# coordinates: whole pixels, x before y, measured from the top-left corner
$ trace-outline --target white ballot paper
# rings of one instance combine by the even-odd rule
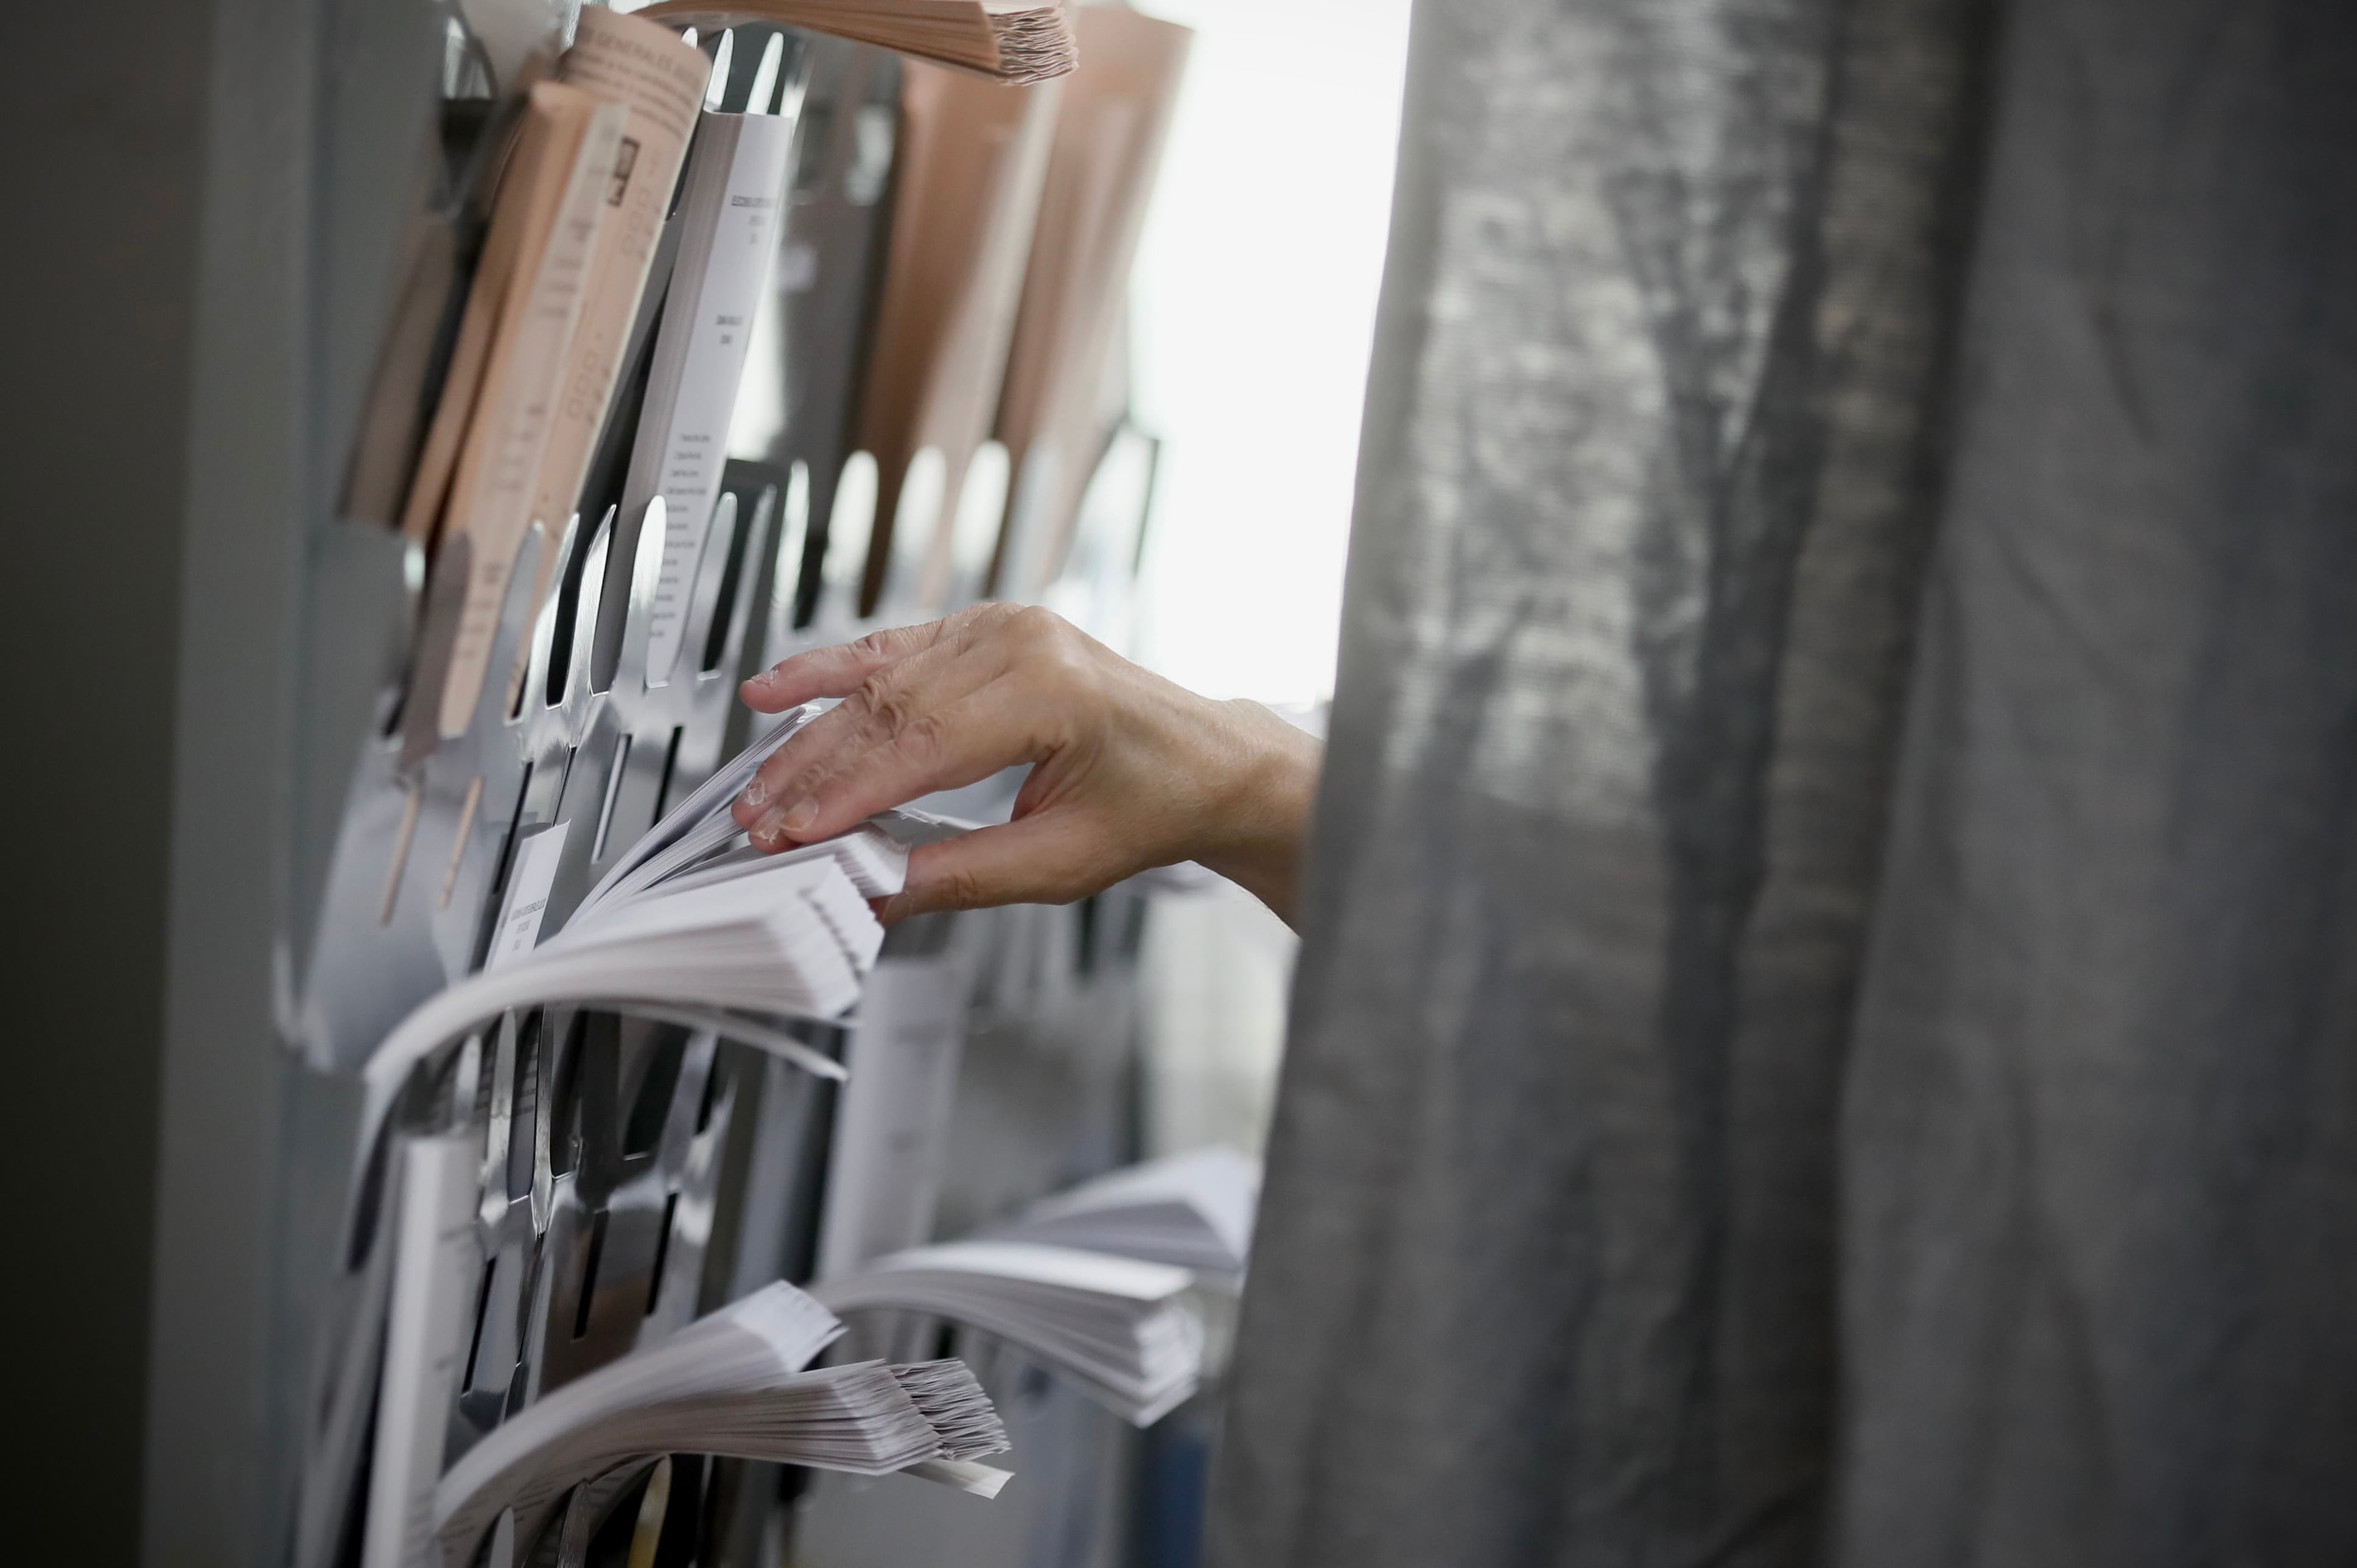
[[[841,1332],[841,1324],[812,1297],[780,1281],[694,1324],[656,1346],[576,1380],[519,1412],[477,1444],[442,1478],[435,1492],[434,1528],[447,1563],[468,1563],[483,1534],[505,1509],[514,1509],[517,1541],[532,1541],[566,1489],[630,1458],[669,1453],[696,1453],[877,1475],[905,1469],[987,1496],[996,1488],[971,1461],[1007,1449],[1006,1434],[986,1395],[962,1362],[950,1360],[899,1367],[870,1362],[805,1371],[802,1369]]]
[[[836,1312],[901,1311],[926,1314],[969,1326],[1001,1339],[1043,1368],[1069,1379],[1105,1407],[1143,1427],[1189,1398],[1200,1380],[1203,1343],[1200,1321],[1184,1297],[1193,1277],[1182,1268],[1058,1247],[1014,1241],[968,1240],[908,1251],[875,1260],[851,1273],[824,1280],[812,1293]]]
[[[1259,1162],[1232,1149],[1214,1146],[1124,1168],[1040,1201],[1011,1222],[988,1232],[995,1238],[1040,1242],[1173,1264],[1228,1283],[1240,1280],[1248,1259],[1260,1180]]]
[[[363,1067],[362,1169],[374,1153],[389,1111],[414,1067],[511,1008],[571,1003],[715,1031],[839,1081],[845,1069],[767,1020],[780,1016],[838,1020],[858,1001],[884,935],[866,901],[899,890],[909,846],[963,832],[968,825],[905,810],[881,813],[848,834],[779,855],[754,852],[729,815],[730,802],[769,755],[821,710],[809,704],[723,768],[628,850],[556,933],[427,999],[382,1040]],[[521,932],[525,898],[512,912]]]
[[[538,942],[551,889],[562,861],[569,823],[559,822],[522,841],[517,847],[500,915],[484,968],[497,968],[531,950]]]
[[[754,849],[730,812],[734,800],[770,757],[824,709],[813,703],[780,714],[775,729],[757,738],[627,850],[576,908],[567,929],[584,927],[617,907],[657,890],[709,885],[770,866],[823,858],[835,861],[866,897],[884,897],[901,890],[909,849],[969,831],[974,824],[906,808],[880,812],[844,835],[773,855]]]
[[[930,1240],[954,1099],[973,973],[964,958],[952,957],[887,959],[874,970],[848,1044],[846,1058],[852,1075],[843,1093],[831,1147],[817,1261],[821,1279],[846,1273],[867,1259],[920,1244]]]
[[[461,1133],[414,1139],[402,1147],[395,1258],[362,1552],[362,1568],[408,1568],[428,1563],[435,1482],[438,1477],[466,1323],[480,1264],[472,1228],[480,1176],[473,1141]]]
[[[796,125],[790,116],[706,113],[701,117],[684,173],[677,222],[683,233],[664,306],[622,506],[634,516],[657,494],[664,500],[665,527],[645,667],[650,686],[665,684],[679,658],[687,602],[708,528],[757,307],[777,251],[788,164]]]
[[[831,856],[770,864],[727,881],[677,891],[661,890],[615,908],[587,927],[573,925],[538,948],[451,986],[421,1004],[388,1035],[364,1065],[361,1160],[370,1159],[392,1106],[414,1067],[447,1044],[511,1008],[571,1002],[709,1027],[786,1056],[816,1073],[840,1078],[839,1066],[777,1030],[737,1021],[732,1012],[832,1019],[854,1005],[884,936],[860,891]]]

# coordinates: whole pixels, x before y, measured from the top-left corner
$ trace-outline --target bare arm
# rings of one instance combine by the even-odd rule
[[[1020,902],[1071,902],[1150,867],[1193,860],[1237,882],[1290,920],[1301,848],[1323,749],[1318,743],[1255,703],[1208,701],[1121,658],[1047,610],[992,604],[923,625],[878,632],[855,643],[802,653],[745,682],[743,697],[757,711],[778,712],[821,696],[845,699],[781,746],[734,805],[735,819],[762,849],[778,850],[840,833],[871,813],[935,790],[972,784],[1014,764],[1032,765],[1009,822],[915,851],[906,890],[884,907],[887,921],[920,912]]]

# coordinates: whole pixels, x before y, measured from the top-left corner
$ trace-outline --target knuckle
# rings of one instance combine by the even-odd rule
[[[987,891],[981,877],[972,868],[955,867],[944,873],[937,885],[936,900],[941,908],[954,909],[970,909],[983,907],[987,901]]]
[[[950,725],[939,713],[928,713],[913,717],[896,735],[896,743],[909,758],[921,767],[937,762],[949,753]]]
[[[962,613],[963,621],[959,632],[960,650],[970,652],[976,648],[1009,639],[1018,623],[1023,607],[1000,601],[992,601],[977,605]]]
[[[972,606],[951,616],[943,623],[945,634],[960,655],[969,654],[998,634],[1004,628],[1013,607],[998,602],[985,602]]]
[[[1053,612],[1037,605],[1013,607],[1008,627],[1010,634],[1023,643],[1035,649],[1044,649],[1055,646],[1071,630],[1070,624]]]
[[[813,753],[811,747],[791,743],[761,766],[755,775],[754,783],[759,788],[753,800],[756,805],[776,800],[783,789],[807,771]]]
[[[867,725],[888,739],[899,737],[919,717],[916,694],[902,682],[877,677],[864,683],[858,694],[863,700],[862,715]]]
[[[1042,675],[1052,678],[1068,677],[1084,672],[1090,667],[1085,639],[1067,620],[1042,607],[1022,606],[1009,629],[1023,661]]]
[[[791,804],[796,800],[817,799],[833,776],[833,769],[823,763],[813,763],[798,770],[785,786],[776,792],[775,800],[781,804]]]
[[[848,650],[860,661],[866,662],[893,658],[896,650],[894,639],[897,628],[882,628],[866,634],[849,645]]]
[[[864,733],[873,722],[877,683],[872,680],[851,691],[832,712],[823,716],[823,720],[832,720],[831,733],[845,737],[855,737]]]
[[[830,775],[834,768],[832,750],[809,750],[789,758],[781,757],[776,772],[765,779],[765,806],[783,806],[808,796]]]

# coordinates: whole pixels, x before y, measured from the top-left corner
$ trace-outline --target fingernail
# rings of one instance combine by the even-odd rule
[[[759,808],[769,798],[770,789],[758,776],[747,785],[740,797],[743,802],[749,807]]]
[[[785,811],[771,811],[751,832],[750,837],[773,846],[781,844],[811,825],[818,812],[813,802],[804,800]]]

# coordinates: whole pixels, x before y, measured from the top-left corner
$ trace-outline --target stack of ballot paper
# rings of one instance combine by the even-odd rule
[[[841,837],[776,855],[755,852],[730,813],[731,803],[764,761],[818,712],[813,707],[791,713],[778,729],[756,740],[636,842],[582,900],[568,922],[567,930],[578,929],[651,894],[727,880],[739,872],[823,860],[836,863],[865,897],[885,897],[900,889],[907,851],[880,829],[866,824]]]
[[[778,855],[753,851],[729,814],[729,803],[763,760],[819,710],[811,706],[735,759],[633,844],[553,938],[497,955],[494,963],[421,1004],[380,1044],[364,1067],[366,1150],[413,1068],[446,1045],[511,1008],[575,1003],[707,1029],[784,1057],[822,1076],[841,1079],[843,1069],[761,1018],[780,1015],[835,1020],[857,1003],[884,937],[866,900],[900,890],[909,845],[963,831],[965,824],[907,811],[882,813],[846,835]]]
[[[717,884],[649,893],[441,992],[416,1008],[383,1039],[364,1065],[361,1159],[371,1158],[394,1102],[414,1069],[449,1043],[514,1008],[572,1003],[709,1030],[770,1051],[823,1077],[841,1079],[841,1067],[763,1019],[784,1015],[832,1020],[856,1003],[884,936],[861,891],[833,857],[768,864]]]
[[[1211,1147],[1120,1170],[1037,1203],[1011,1223],[992,1231],[996,1238],[1057,1245],[1176,1265],[1229,1283],[1241,1278],[1248,1257],[1259,1185],[1258,1162],[1231,1149]]]
[[[814,1285],[813,1294],[837,1312],[903,1311],[937,1316],[991,1335],[1073,1383],[1135,1424],[1146,1425],[1189,1397],[1200,1377],[1202,1349],[1201,1324],[1181,1296],[1192,1282],[1188,1271],[1167,1265],[1019,1241],[968,1240],[891,1253]]]
[[[718,27],[754,21],[810,29],[891,48],[1016,84],[1037,82],[1071,71],[1078,50],[1061,0],[665,0],[644,13],[678,26]]]
[[[879,813],[844,835],[778,854],[755,850],[730,813],[731,803],[765,761],[821,710],[814,703],[788,713],[773,731],[758,738],[634,843],[580,902],[565,930],[578,931],[651,894],[687,891],[781,867],[818,861],[832,861],[865,897],[886,897],[902,887],[909,847],[964,832],[970,824],[905,808]]]
[[[719,1029],[754,1044],[769,1045],[765,1034],[733,1030],[728,1010],[826,1019],[839,1017],[856,1003],[884,936],[860,889],[832,856],[767,863],[717,884],[652,892],[573,924],[544,944],[447,988],[413,1011],[371,1054],[362,1074],[373,1128],[414,1067],[447,1043],[511,1009],[570,1002]],[[778,1047],[810,1066],[825,1058]]]
[[[841,1324],[812,1297],[780,1281],[700,1321],[656,1347],[581,1378],[533,1404],[486,1436],[442,1477],[434,1494],[432,1528],[450,1563],[463,1563],[503,1510],[515,1509],[518,1540],[529,1540],[567,1488],[635,1456],[670,1453],[699,1453],[876,1475],[908,1469],[975,1491],[982,1468],[970,1461],[1008,1447],[1004,1427],[972,1374],[955,1360],[898,1368],[875,1361],[803,1372],[808,1362],[841,1332]]]

